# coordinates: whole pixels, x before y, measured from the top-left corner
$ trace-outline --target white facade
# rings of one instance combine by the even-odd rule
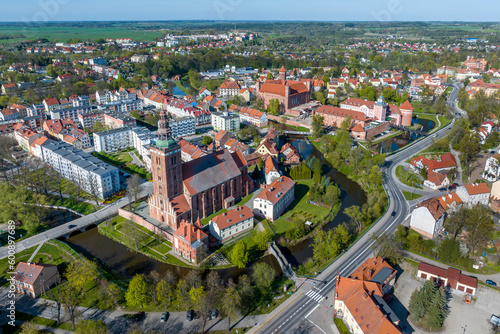
[[[132,146],[132,138],[130,128],[124,127],[96,133],[94,133],[94,146],[96,152],[101,152],[103,151],[107,153],[112,152],[119,150],[125,149],[128,147]]]
[[[470,207],[476,204],[489,205],[490,192],[488,187],[484,183],[480,184],[474,183],[476,184],[470,184],[463,186],[459,186],[456,191],[457,195],[461,198],[463,202],[468,204]]]
[[[213,128],[217,131],[224,130],[228,132],[232,132],[239,131],[240,127],[240,119],[238,115],[226,112],[213,112],[211,116],[211,123]]]
[[[180,117],[173,119],[169,120],[169,127],[171,128],[172,132],[172,136],[178,138],[186,136],[194,135],[196,132],[196,126],[195,119],[192,117]]]
[[[414,209],[411,215],[410,227],[412,228],[421,234],[429,238],[433,238],[439,231],[442,227],[444,222],[444,214],[436,220],[431,213],[427,207],[424,206]]]
[[[210,222],[209,228],[211,234],[216,237],[219,241],[223,241],[231,238],[235,236],[243,233],[253,228],[254,226],[253,215],[248,207],[246,208],[247,214],[239,214],[238,212],[239,208],[235,209],[217,216],[218,220],[224,220],[227,216],[230,223],[222,225],[216,222],[214,217]]]
[[[481,174],[483,178],[489,182],[493,182],[497,181],[500,177],[500,174],[499,163],[497,159],[493,157],[491,157],[487,159],[483,173]]]
[[[290,179],[288,177],[286,182],[281,181],[286,177],[282,177],[275,180],[269,185],[254,199],[253,204],[254,214],[258,216],[264,217],[272,222],[279,217],[292,202],[294,199],[294,182]],[[287,184],[282,188],[282,182]]]
[[[101,198],[105,198],[110,196],[120,190],[119,169],[112,166],[87,153],[77,149],[70,145],[63,142],[52,142],[41,145],[42,155],[42,160],[53,168],[69,181],[74,183],[85,191],[91,194],[96,194]]]

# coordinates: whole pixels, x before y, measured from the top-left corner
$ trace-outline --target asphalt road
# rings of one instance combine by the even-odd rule
[[[65,235],[70,234],[75,231],[84,229],[93,223],[104,220],[108,217],[116,215],[118,209],[129,203],[127,196],[111,204],[107,205],[100,210],[96,212],[71,221],[53,228],[44,232],[16,243],[15,253],[18,253],[24,250],[49,240],[52,239],[58,238]],[[153,185],[151,182],[147,182],[142,185],[142,190],[139,197],[143,197],[153,192]],[[8,256],[8,248],[6,246],[0,248],[0,260]]]
[[[408,203],[394,180],[395,176],[394,170],[397,164],[405,160],[431,145],[432,141],[444,137],[451,129],[455,121],[427,137],[410,145],[386,158],[386,162],[382,170],[384,174],[384,186],[389,198],[389,208],[382,218],[366,233],[341,256],[314,279],[303,284],[297,293],[298,297],[277,315],[262,326],[254,329],[253,333],[290,333],[301,332],[298,325],[318,308],[322,299],[332,292],[335,286],[337,272],[342,276],[348,276],[368,258],[372,256],[373,235],[379,235],[385,232],[393,233],[399,224],[403,223],[409,216],[410,210]],[[455,111],[461,113],[457,107],[455,101],[458,91],[456,87],[450,95],[449,104]],[[328,313],[333,317],[332,312]]]

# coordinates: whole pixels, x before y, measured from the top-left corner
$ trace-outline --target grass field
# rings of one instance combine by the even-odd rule
[[[50,41],[66,42],[72,39],[78,39],[83,41],[112,38],[112,39],[123,38],[131,38],[135,41],[151,41],[157,38],[162,37],[163,33],[158,31],[150,31],[135,29],[131,26],[127,26],[117,23],[112,26],[106,27],[89,27],[88,25],[83,28],[75,25],[73,26],[36,26],[0,25],[1,35],[14,36],[19,38],[7,39],[0,39],[0,43],[7,43],[18,42],[26,40],[41,39],[45,38]]]
[[[411,172],[405,170],[403,166],[398,166],[396,169],[396,175],[401,182],[408,186],[413,187],[420,189],[423,187],[417,186],[417,184],[421,184],[422,181],[418,178],[418,176]]]
[[[411,200],[420,198],[422,195],[409,192],[405,191],[403,191],[403,194],[406,200]]]

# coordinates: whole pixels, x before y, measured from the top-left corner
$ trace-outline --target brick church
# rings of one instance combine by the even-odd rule
[[[230,207],[239,199],[251,193],[254,188],[253,180],[248,176],[247,163],[241,152],[230,153],[227,149],[218,150],[214,148],[213,153],[207,155],[188,162],[182,162],[181,155],[181,149],[177,142],[173,139],[165,111],[162,111],[158,125],[158,139],[155,145],[151,145],[151,161],[154,193],[148,198],[149,210],[149,215],[159,221],[166,224],[175,230],[179,227],[181,220],[192,222],[200,218],[204,218],[221,209]]]

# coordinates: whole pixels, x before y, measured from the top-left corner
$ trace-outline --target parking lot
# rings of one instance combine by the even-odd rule
[[[492,326],[489,320],[492,314],[500,314],[500,291],[494,288],[479,285],[476,299],[469,305],[464,302],[465,296],[458,294],[451,294],[448,304],[449,310],[449,314],[440,333],[454,333],[483,334],[492,333]],[[411,295],[416,288],[420,288],[425,281],[416,278],[416,268],[407,265],[403,268],[404,270],[397,280],[394,293],[394,298],[389,304],[401,320],[401,327],[406,328],[403,333],[409,333],[422,334],[426,332],[415,327],[408,320],[408,315],[407,311]]]

